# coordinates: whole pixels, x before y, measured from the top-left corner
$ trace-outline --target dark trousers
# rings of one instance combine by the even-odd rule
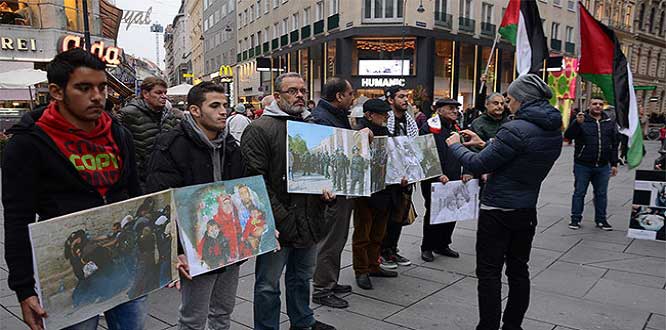
[[[426,181],[421,184],[421,190],[425,203],[425,214],[423,222],[423,238],[421,247],[421,251],[425,251],[442,250],[447,248],[451,242],[452,235],[456,224],[456,222],[451,222],[442,224],[430,225],[431,185],[432,181]]]
[[[476,249],[477,258],[476,273],[478,280],[479,323],[476,330],[496,330],[500,327],[501,309],[501,272],[505,262],[509,288],[508,298],[503,318],[503,330],[520,330],[522,321],[529,305],[530,291],[530,283],[528,267],[529,256],[537,222],[536,209],[520,209],[513,211],[489,210],[480,210],[478,225]]]
[[[396,221],[394,221],[393,214],[390,214],[386,228],[386,232],[382,244],[382,251],[392,250],[393,252],[397,251],[397,247],[400,236],[402,230],[403,224]],[[392,209],[395,211],[395,208]]]
[[[386,232],[388,218],[389,214],[387,208],[373,208],[369,206],[368,198],[358,198],[354,200],[354,230],[352,238],[353,268],[356,275],[360,275],[379,271],[379,258],[382,240]]]
[[[348,237],[351,214],[353,207],[353,200],[342,197],[338,197],[337,201],[333,207],[336,209],[334,213],[335,219],[333,226],[323,241],[318,244],[318,252],[316,265],[313,280],[314,291],[313,296],[320,297],[324,297],[330,295],[338,281],[339,277],[341,262],[341,255]]]

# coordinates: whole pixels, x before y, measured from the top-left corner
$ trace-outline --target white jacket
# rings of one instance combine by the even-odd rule
[[[251,120],[245,116],[240,114],[235,114],[227,119],[226,124],[226,128],[229,134],[235,138],[238,145],[240,145],[241,136],[245,129],[251,122]]]

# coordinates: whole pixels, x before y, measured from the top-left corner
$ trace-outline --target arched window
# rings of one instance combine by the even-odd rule
[[[664,34],[664,23],[666,14],[666,10],[662,10],[661,13],[660,17],[659,22],[657,33],[661,36],[665,35]]]
[[[645,3],[641,3],[640,6],[638,18],[638,28],[641,30],[643,30],[643,22],[645,11]]]
[[[649,30],[647,30],[651,33],[653,32],[654,24],[655,14],[655,10],[653,7],[650,12],[649,25]]]

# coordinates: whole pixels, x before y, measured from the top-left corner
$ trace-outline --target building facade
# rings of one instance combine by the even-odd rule
[[[237,46],[236,19],[236,0],[204,0],[203,5],[203,21],[204,39],[203,43],[204,51],[204,63],[205,73],[202,80],[212,80],[224,84],[231,103],[232,105],[235,98],[235,92],[233,84],[234,68],[236,61]]]
[[[309,98],[316,100],[320,97],[322,83],[330,76],[341,76],[351,81],[359,96],[375,97],[382,96],[384,87],[400,84],[409,88],[414,103],[430,101],[434,98],[453,97],[459,99],[466,108],[471,106],[480,83],[479,79],[487,64],[490,90],[504,91],[513,79],[515,70],[513,48],[507,41],[500,40],[488,65],[493,42],[507,2],[490,0],[325,0],[239,0],[237,11],[238,47],[238,94],[241,101],[256,102],[261,96],[272,92],[272,81],[277,74],[286,71],[297,71],[305,77],[310,93]],[[538,0],[546,35],[553,55],[573,55],[575,48],[576,21],[575,2],[562,0]]]
[[[184,83],[192,83],[192,66],[191,59],[192,53],[190,41],[190,36],[186,29],[187,25],[187,16],[185,13],[185,2],[183,1],[178,13],[174,18],[172,23],[167,26],[164,37],[166,56],[165,58],[166,68],[165,74],[171,86],[178,85]]]
[[[188,34],[191,52],[191,58],[193,82],[194,83],[201,81],[205,74],[204,50],[203,43],[204,39],[203,28],[203,0],[185,0],[185,12],[187,17],[185,27]]]

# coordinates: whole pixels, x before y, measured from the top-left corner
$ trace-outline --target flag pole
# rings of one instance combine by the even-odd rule
[[[489,69],[489,66],[492,60],[494,55],[497,42],[500,36],[499,32],[497,32],[491,49],[490,55],[483,74],[486,78],[487,80],[487,73]],[[479,89],[478,93],[481,93],[485,85],[485,81],[482,81]]]
[[[581,79],[582,79],[578,71],[578,67],[580,63],[581,50],[580,19],[580,2],[576,1],[576,20],[578,24],[578,30],[576,36],[577,40],[576,45],[576,56],[578,60],[577,67],[575,68],[576,72],[576,102],[578,105],[578,112],[582,112],[582,104]]]

